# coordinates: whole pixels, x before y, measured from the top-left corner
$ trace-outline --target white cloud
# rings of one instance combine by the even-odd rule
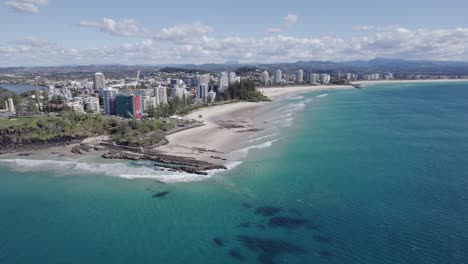
[[[103,32],[104,32],[119,36],[125,36],[127,37],[132,36],[136,36],[142,34],[144,30],[138,26],[134,19],[125,19],[120,22],[114,20],[110,18],[105,18],[100,22],[96,22],[82,21],[78,23],[79,26],[96,28]]]
[[[227,37],[221,38],[212,36],[212,28],[203,24],[195,23],[182,26],[169,27],[156,33],[156,37],[138,41],[120,44],[110,47],[101,47],[93,49],[79,49],[65,48],[43,40],[29,38],[7,43],[0,43],[0,60],[4,66],[27,65],[99,64],[106,63],[136,64],[140,63],[151,64],[180,63],[217,63],[232,59],[238,60],[242,62],[291,62],[299,60],[322,60],[343,61],[360,59],[366,60],[378,57],[410,59],[437,60],[449,60],[468,61],[468,28],[440,29],[411,29],[403,27],[391,27],[365,32],[360,36],[352,38],[343,38],[335,36],[309,37],[293,37],[283,33],[261,37]]]
[[[283,18],[285,28],[286,27],[290,27],[297,23],[297,22],[299,18],[297,15],[293,14],[288,14],[287,16]]]
[[[214,31],[213,27],[204,24],[200,22],[193,22],[195,23],[188,24],[176,25],[168,28],[164,28],[160,31],[155,33],[153,37],[157,40],[171,41],[179,43],[186,44],[192,41],[192,39],[212,33]]]
[[[11,1],[6,1],[5,4],[15,10],[15,11],[23,13],[38,14],[41,12],[40,7],[42,6],[46,6],[49,4],[48,0],[9,0]]]
[[[285,31],[290,28],[297,23],[299,18],[297,15],[293,14],[289,14],[283,18],[283,23],[281,27],[272,27],[267,29],[267,33],[272,34],[273,34],[279,33]]]

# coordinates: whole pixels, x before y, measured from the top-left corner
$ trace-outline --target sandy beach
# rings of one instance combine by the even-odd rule
[[[269,103],[258,103],[241,102],[204,108],[192,113],[183,118],[195,119],[203,122],[206,125],[168,135],[169,144],[156,149],[164,154],[178,156],[189,157],[217,164],[227,163],[224,159],[225,155],[239,148],[239,144],[246,135],[255,132],[245,130],[254,129],[262,129],[265,124],[258,122],[254,122],[256,110]],[[235,128],[229,128],[229,126],[240,126]]]
[[[296,86],[292,87],[271,87],[258,89],[273,101],[259,103],[241,102],[209,107],[195,111],[182,118],[193,119],[204,122],[203,126],[181,131],[167,136],[168,144],[154,149],[162,154],[174,156],[185,157],[208,162],[213,164],[224,165],[232,161],[229,154],[237,150],[248,147],[245,143],[247,137],[252,136],[269,127],[268,122],[276,117],[261,110],[288,96],[309,92],[323,92],[333,90],[341,90],[356,89],[352,86]],[[47,159],[62,160],[80,160],[93,162],[107,151],[92,151],[83,155],[74,154],[70,151],[77,144],[27,152],[3,155],[3,158],[17,158],[19,154],[23,154],[23,158],[35,160]],[[364,86],[368,85],[394,83],[463,82],[468,82],[468,80],[456,79],[458,80],[418,80],[370,81],[356,82],[352,83]],[[100,142],[107,139],[107,137],[98,137],[85,140],[81,143],[96,145]]]
[[[183,118],[200,120],[204,122],[205,126],[195,128],[176,133],[168,136],[169,144],[158,148],[157,150],[165,154],[178,156],[189,157],[218,164],[227,162],[222,159],[229,153],[239,149],[244,138],[257,132],[247,130],[258,129],[262,130],[269,125],[264,123],[268,118],[257,115],[257,111],[266,106],[274,103],[281,97],[308,92],[332,90],[355,89],[353,86],[298,86],[296,87],[272,87],[259,89],[262,93],[270,98],[274,102],[256,103],[243,102],[205,108],[194,112]],[[239,128],[223,128],[223,123],[243,126]],[[208,152],[200,151],[200,149],[213,150],[217,152],[206,151]]]
[[[337,85],[323,86],[325,85],[317,86],[307,86],[303,86],[281,87],[274,87],[260,88],[259,90],[266,96],[273,100],[277,100],[280,96],[296,94],[304,93],[309,92],[314,92],[330,90],[335,90],[356,89],[352,86],[344,85]]]

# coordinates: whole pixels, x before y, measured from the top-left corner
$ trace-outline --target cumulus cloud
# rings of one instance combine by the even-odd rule
[[[468,28],[438,29],[413,29],[402,27],[393,27],[363,32],[361,36],[350,38],[345,38],[334,36],[310,37],[293,37],[283,33],[258,37],[227,37],[221,38],[212,36],[213,28],[199,23],[170,27],[159,31],[153,36],[149,36],[143,40],[118,44],[112,47],[101,47],[93,49],[77,49],[65,48],[49,42],[37,39],[23,39],[3,44],[0,43],[0,61],[5,65],[30,65],[34,63],[39,65],[112,63],[135,64],[139,63],[152,64],[180,63],[217,63],[232,59],[244,62],[291,62],[299,60],[322,60],[343,61],[360,59],[366,60],[378,57],[410,59],[468,61]]]
[[[299,18],[297,15],[293,14],[289,14],[283,18],[283,23],[281,27],[275,27],[269,28],[267,29],[267,33],[272,34],[279,33],[285,31],[290,28],[297,23]]]
[[[114,20],[110,18],[103,18],[103,20],[99,22],[80,21],[77,26],[96,28],[103,32],[109,33],[113,35],[129,37],[130,36],[136,36],[142,34],[144,30],[138,26],[135,20],[131,19],[125,19],[120,22]]]
[[[285,28],[286,27],[290,27],[297,23],[297,22],[299,18],[297,15],[293,14],[288,14],[287,16],[283,18]]]
[[[170,41],[178,43],[182,43],[185,44],[196,38],[200,36],[204,36],[213,32],[214,31],[213,27],[204,24],[200,22],[193,22],[195,23],[188,24],[176,25],[168,28],[164,28],[160,31],[155,33],[153,37],[157,40]]]
[[[9,0],[11,1],[6,1],[5,4],[6,5],[10,7],[14,10],[18,12],[25,13],[34,14],[38,14],[41,12],[40,8],[49,4],[49,0]]]

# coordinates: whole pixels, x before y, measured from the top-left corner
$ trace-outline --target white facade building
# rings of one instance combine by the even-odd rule
[[[322,84],[329,84],[331,79],[330,75],[328,74],[322,74],[320,77]]]
[[[154,89],[154,95],[156,98],[156,99],[158,106],[163,104],[167,104],[167,88],[165,87],[160,86],[155,88]]]
[[[281,84],[282,82],[282,71],[278,69],[275,74],[275,79],[274,77],[275,83],[276,84]]]
[[[296,77],[296,82],[300,84],[301,83],[303,83],[304,79],[304,74],[303,70],[299,70]]]
[[[9,112],[13,113],[16,112],[15,106],[12,98],[8,98],[5,102],[6,111]]]
[[[88,112],[96,113],[100,113],[101,109],[100,105],[99,98],[95,97],[86,97],[85,99],[84,97],[84,102],[85,110]]]
[[[218,90],[221,94],[222,93],[228,88],[229,84],[229,77],[227,73],[228,72],[222,72],[219,78],[218,85]]]
[[[262,83],[266,86],[270,84],[270,77],[268,71],[264,71],[262,74]]]
[[[310,76],[310,81],[309,79],[310,84],[314,84],[314,85],[318,83],[319,79],[319,75],[317,74],[311,73]]]
[[[237,80],[238,82],[238,79],[235,72],[230,72],[229,75],[229,83],[231,84],[236,82]]]
[[[95,73],[94,78],[94,87],[93,87],[95,91],[99,91],[105,88],[106,86],[106,82],[105,77],[103,73],[97,72],[99,73]]]
[[[177,86],[173,86],[171,89],[171,98],[174,99],[177,97],[181,99],[184,97],[186,90],[185,88],[180,88]]]

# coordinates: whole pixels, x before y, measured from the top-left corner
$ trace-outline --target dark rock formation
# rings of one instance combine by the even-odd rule
[[[140,154],[128,152],[114,151],[104,154],[103,153],[102,157],[108,159],[115,159],[130,160],[134,161],[139,160],[153,161],[159,163],[155,166],[167,168],[174,171],[181,171],[189,173],[203,175],[207,175],[206,170],[223,169],[227,169],[225,166],[221,165],[214,164],[207,162],[190,158],[166,155],[156,153],[148,154]]]

